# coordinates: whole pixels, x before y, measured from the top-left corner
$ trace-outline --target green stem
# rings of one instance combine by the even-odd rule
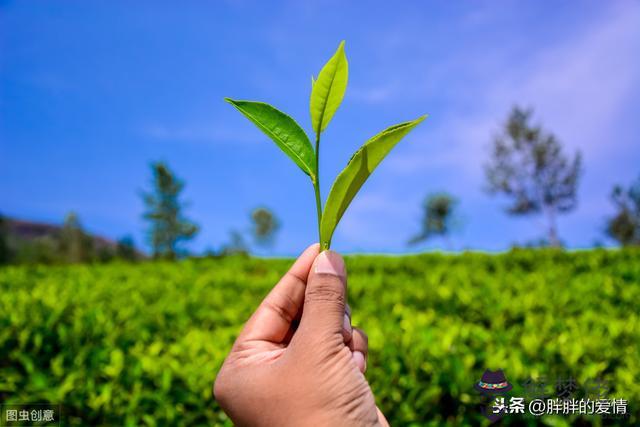
[[[321,227],[322,213],[322,205],[320,191],[319,163],[319,158],[320,136],[321,135],[317,134],[315,144],[315,178],[312,182],[314,187],[316,203],[317,214],[318,228],[318,242],[322,245]]]

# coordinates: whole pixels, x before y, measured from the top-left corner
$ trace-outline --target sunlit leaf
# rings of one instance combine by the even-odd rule
[[[344,96],[348,79],[348,65],[346,56],[344,50],[344,41],[342,41],[334,55],[325,65],[320,72],[312,87],[312,92],[310,102],[310,109],[312,124],[314,130],[317,136],[325,129],[340,105]]]
[[[289,116],[268,104],[260,102],[235,100],[228,98],[224,99],[231,104],[275,142],[281,150],[285,152],[303,171],[313,179],[315,176],[315,154],[307,135],[301,127]]]
[[[399,124],[388,128],[365,143],[353,156],[345,168],[337,177],[331,189],[323,212],[321,224],[321,242],[324,249],[329,248],[335,228],[352,200],[373,171],[384,158],[399,141],[418,124],[423,121],[426,116],[422,116],[416,120]]]

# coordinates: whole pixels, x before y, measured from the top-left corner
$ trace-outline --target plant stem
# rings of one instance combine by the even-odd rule
[[[322,246],[321,235],[322,206],[320,191],[319,161],[320,134],[317,134],[315,144],[315,179],[313,180],[313,184],[315,193],[318,227],[318,241]]]

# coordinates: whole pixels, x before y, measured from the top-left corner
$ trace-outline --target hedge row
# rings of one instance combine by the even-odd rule
[[[571,252],[523,250],[500,255],[470,253],[454,256],[431,254],[401,257],[349,256],[349,297],[355,323],[367,330],[370,340],[369,379],[380,407],[393,425],[462,425],[482,423],[473,386],[486,368],[502,368],[514,386],[513,395],[524,393],[523,382],[545,378],[552,393],[554,380],[572,377],[582,386],[600,377],[608,383],[608,396],[627,399],[630,418],[604,421],[594,416],[578,417],[505,418],[505,424],[637,424],[640,405],[640,250]],[[178,262],[57,267],[9,267],[0,269],[0,404],[48,402],[62,404],[64,425],[140,425],[157,426],[231,425],[211,396],[212,381],[242,324],[287,267],[291,260],[228,258]]]

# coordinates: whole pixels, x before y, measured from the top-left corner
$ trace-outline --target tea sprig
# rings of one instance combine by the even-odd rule
[[[280,149],[291,158],[310,179],[314,189],[316,204],[319,240],[323,249],[329,249],[333,234],[344,213],[359,190],[376,167],[402,138],[427,117],[426,115],[414,120],[391,126],[370,139],[356,151],[346,166],[333,183],[323,210],[320,192],[319,161],[321,135],[328,125],[343,100],[348,80],[348,66],[343,40],[335,53],[324,66],[315,80],[312,76],[312,91],[310,101],[311,122],[315,135],[315,151],[305,131],[291,117],[267,103],[224,98],[275,142]]]

